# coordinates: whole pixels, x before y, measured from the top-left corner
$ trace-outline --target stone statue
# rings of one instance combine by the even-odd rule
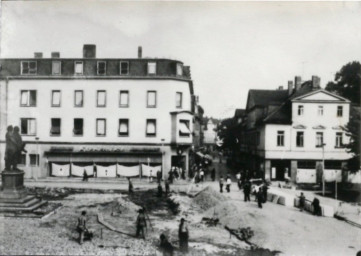
[[[20,169],[17,169],[17,164],[21,163],[21,153],[23,152],[27,152],[24,148],[25,146],[19,133],[19,128],[17,125],[14,129],[11,125],[7,127],[6,140],[5,161],[5,169],[9,171],[11,170],[15,171]]]

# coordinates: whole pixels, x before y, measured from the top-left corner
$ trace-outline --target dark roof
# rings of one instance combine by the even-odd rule
[[[280,104],[282,104],[288,97],[288,90],[250,90],[249,93],[249,98],[252,99],[254,105],[259,106],[267,106],[271,104],[275,105]]]
[[[234,117],[242,117],[245,113],[245,109],[236,109],[235,112]]]

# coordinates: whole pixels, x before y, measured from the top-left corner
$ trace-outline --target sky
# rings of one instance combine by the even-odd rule
[[[361,2],[211,2],[207,1],[195,2],[141,2],[74,0],[44,1],[2,1],[1,34],[1,58],[33,57],[33,52],[43,52],[44,57],[50,57],[51,51],[59,51],[62,58],[82,57],[82,44],[97,44],[97,57],[111,58],[137,58],[137,46],[143,46],[143,57],[169,58],[179,60],[190,66],[195,92],[199,97],[199,102],[205,111],[205,115],[220,118],[232,117],[236,108],[246,108],[247,97],[249,89],[275,89],[282,85],[286,89],[288,80],[294,80],[295,75],[300,75],[304,81],[310,80],[312,75],[321,76],[321,87],[333,80],[336,72],[345,64],[352,61],[361,61]]]

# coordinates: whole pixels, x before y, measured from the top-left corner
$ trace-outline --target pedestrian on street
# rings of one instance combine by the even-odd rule
[[[128,178],[128,192],[129,194],[133,194],[134,191],[133,190],[134,188],[132,183],[131,178]]]
[[[168,240],[164,234],[161,234],[160,237],[160,249],[163,253],[163,256],[173,256],[174,248],[173,246]]]
[[[313,210],[313,214],[317,216],[322,216],[322,210],[321,212],[320,202],[318,198],[314,198],[313,203],[312,201]]]
[[[81,215],[78,219],[77,228],[77,230],[79,234],[79,243],[80,245],[83,244],[84,240],[84,236],[86,231],[87,231],[86,222],[87,222],[86,217],[86,211],[82,211]]]
[[[152,171],[151,169],[149,172],[149,183],[152,183],[153,182],[153,178]]]
[[[186,178],[186,174],[185,169],[181,168],[180,167],[181,177],[184,181]]]
[[[172,184],[173,182],[174,177],[173,170],[174,167],[171,167],[171,170],[169,172],[169,178],[168,178],[170,183]]]
[[[262,208],[262,204],[264,200],[263,195],[263,191],[262,187],[260,187],[257,193],[257,197],[258,205],[259,208]]]
[[[158,197],[162,197],[163,195],[163,189],[160,182],[159,184],[158,182],[158,190],[157,195]]]
[[[215,181],[216,173],[216,171],[214,167],[211,171],[211,176],[213,183]]]
[[[302,191],[299,197],[299,206],[301,213],[304,209],[305,205],[305,201],[306,199],[303,193]]]
[[[180,251],[184,253],[187,253],[188,251],[188,245],[189,233],[187,224],[185,219],[183,218],[182,217],[180,222],[179,229],[179,239]]]
[[[84,168],[83,177],[83,181],[88,181],[88,176],[86,171]]]
[[[223,189],[224,181],[223,176],[220,176],[219,184],[220,188],[220,193],[223,193]]]
[[[232,181],[231,180],[230,176],[227,176],[226,183],[226,189],[228,193],[230,193],[230,189]]]
[[[160,170],[158,170],[156,175],[157,177],[157,183],[160,183],[162,178],[162,174]]]
[[[268,189],[269,189],[266,181],[264,181],[264,183],[262,187],[263,195],[263,203],[266,203],[267,202],[267,198],[268,194],[267,195]]]
[[[239,171],[236,175],[237,182],[239,180],[241,180],[241,173]]]
[[[201,168],[199,173],[200,177],[200,181],[203,182],[204,182],[204,172],[203,168]]]
[[[169,180],[165,180],[165,194],[167,197],[170,192],[170,185]]]
[[[251,185],[248,179],[245,182],[244,187],[243,185],[244,196],[244,200],[245,202],[250,201],[250,197]]]
[[[147,226],[146,219],[144,211],[144,209],[139,209],[138,212],[139,213],[136,222],[136,237],[140,237],[139,236],[141,232],[142,234],[143,239],[145,239],[145,234],[144,230]]]

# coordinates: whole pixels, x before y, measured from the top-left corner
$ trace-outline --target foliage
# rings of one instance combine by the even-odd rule
[[[354,61],[343,66],[340,71],[337,72],[335,76],[334,82],[329,82],[326,86],[325,90],[339,94],[339,95],[348,99],[353,103],[360,105],[360,97],[361,75],[361,66],[360,62]]]
[[[354,107],[352,107],[352,110],[350,114],[350,118],[349,122],[344,128],[346,135],[350,137],[350,143],[344,146],[346,147],[348,152],[352,154],[352,158],[348,160],[348,169],[352,172],[357,172],[360,168],[360,108]]]
[[[231,151],[232,151],[238,147],[239,143],[239,132],[238,132],[236,119],[232,118],[229,118],[222,120],[218,127],[217,131],[217,135],[223,142],[222,149],[227,149]]]

